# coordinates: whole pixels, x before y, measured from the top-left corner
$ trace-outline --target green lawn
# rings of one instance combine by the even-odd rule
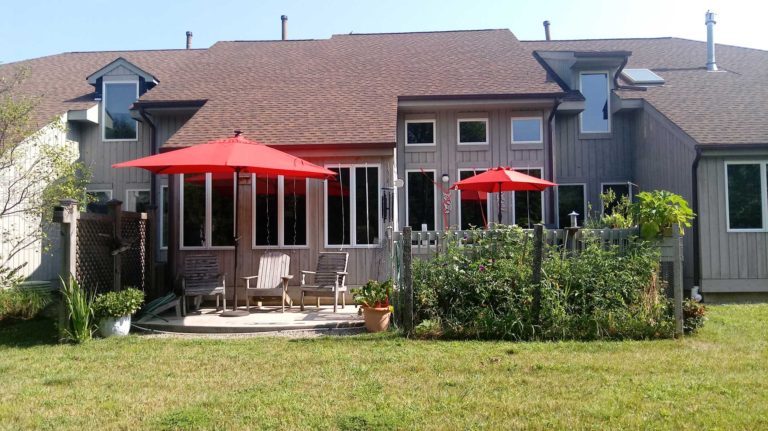
[[[163,339],[132,336],[125,339],[98,340],[82,346],[53,344],[53,329],[46,320],[0,328],[0,429],[475,429],[556,429],[768,429],[768,305],[710,307],[710,320],[700,334],[681,341],[522,343],[411,341],[392,335],[295,340],[278,338],[228,339]]]

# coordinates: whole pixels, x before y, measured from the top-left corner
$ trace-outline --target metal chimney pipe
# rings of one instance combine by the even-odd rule
[[[550,23],[548,20],[544,20],[546,21],[543,21],[544,31],[545,29],[545,38],[548,42],[549,41],[551,40],[550,31]]]
[[[707,27],[707,61],[706,66],[708,71],[717,71],[718,69],[716,63],[715,54],[714,33],[714,25],[716,24],[715,17],[715,13],[707,10],[705,17],[705,23]]]
[[[187,31],[186,34],[186,49],[191,49],[192,47],[192,40],[193,34],[191,31]]]
[[[287,23],[288,19],[287,15],[283,15],[281,16],[282,26],[282,40],[287,40]]]

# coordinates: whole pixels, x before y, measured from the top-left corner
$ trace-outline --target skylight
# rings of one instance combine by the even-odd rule
[[[664,79],[649,69],[643,69],[622,69],[622,76],[632,84],[641,85],[653,85],[664,84]]]

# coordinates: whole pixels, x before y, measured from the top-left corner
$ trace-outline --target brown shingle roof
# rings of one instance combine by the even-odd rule
[[[623,39],[522,42],[530,50],[553,51],[577,50],[582,51],[608,51],[623,50],[632,51],[627,68],[651,68],[666,80],[663,86],[651,87],[646,91],[619,90],[618,94],[623,98],[644,98],[700,144],[739,144],[768,143],[768,51],[724,45],[716,45],[716,58],[720,72],[707,72],[705,67],[706,61],[706,43],[676,38],[655,38],[651,39]]]
[[[167,142],[166,146],[190,145],[228,134],[235,128],[243,129],[248,137],[270,144],[302,144],[395,143],[397,96],[543,93],[556,95],[562,91],[556,84],[546,81],[545,72],[508,29],[476,31],[360,35],[338,35],[326,40],[258,42],[219,42],[196,60],[195,67],[180,74],[143,97],[142,101],[208,99],[206,105],[178,132]]]
[[[0,65],[0,77],[13,75],[18,68],[28,68],[29,74],[17,91],[22,94],[41,98],[39,107],[35,112],[33,120],[40,127],[50,122],[53,118],[71,110],[85,109],[97,103],[93,99],[94,88],[86,82],[86,77],[116,59],[122,57],[154,75],[162,82],[188,61],[201,54],[202,50],[154,50],[152,51],[126,51],[80,52],[66,53],[17,62]]]

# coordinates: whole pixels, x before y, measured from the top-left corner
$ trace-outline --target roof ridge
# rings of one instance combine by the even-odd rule
[[[560,42],[583,42],[606,41],[633,40],[649,40],[672,39],[681,39],[676,37],[668,36],[663,36],[659,37],[637,37],[603,38],[594,38],[590,39],[586,38],[578,39],[561,39],[543,40],[539,39],[535,40],[520,40],[520,42],[529,43],[534,43],[551,42],[555,43]]]
[[[77,54],[89,54],[112,53],[122,53],[145,52],[175,51],[204,51],[209,48],[192,48],[188,49],[184,48],[160,48],[158,49],[139,49],[117,50],[110,50],[88,51],[71,51],[60,53],[54,55]],[[42,56],[37,58],[43,58]]]
[[[333,34],[332,37],[359,36],[367,36],[390,35],[420,34],[441,33],[451,33],[474,32],[506,31],[512,33],[508,28],[488,28],[486,29],[471,29],[449,30],[414,31],[392,32],[355,33],[351,32],[348,34]]]

